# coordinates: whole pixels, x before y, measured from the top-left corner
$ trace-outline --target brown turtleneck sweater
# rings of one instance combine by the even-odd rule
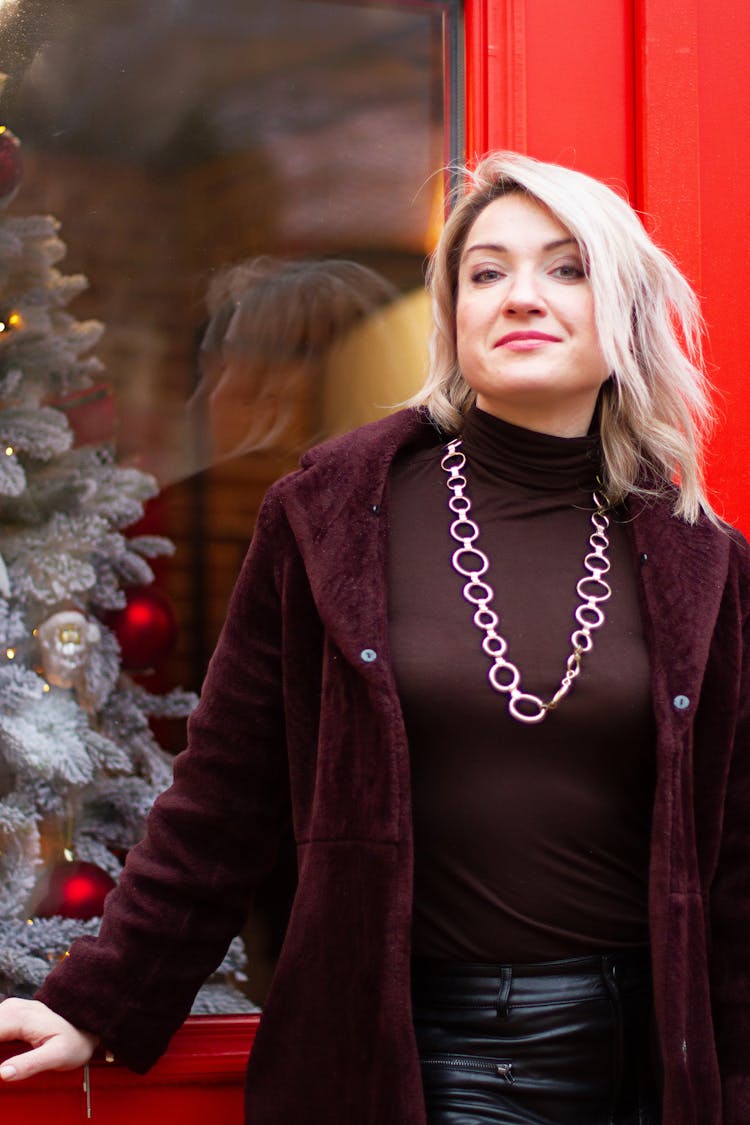
[[[486,677],[490,666],[450,557],[457,544],[449,536],[448,490],[438,447],[406,454],[393,468],[390,481],[389,621],[393,661],[411,748],[415,842],[414,951],[418,955],[488,962],[529,962],[646,943],[649,833],[654,784],[654,729],[650,702],[648,658],[642,630],[632,558],[621,515],[612,514],[609,580],[614,596],[604,605],[606,616],[569,696],[537,726],[522,725],[508,715],[506,698],[493,691]],[[569,653],[578,578],[583,577],[598,462],[597,438],[562,439],[517,428],[475,408],[467,416],[463,439],[472,516],[480,527],[479,545],[490,558],[489,580],[509,656],[521,670],[522,689],[548,699],[557,688]]]

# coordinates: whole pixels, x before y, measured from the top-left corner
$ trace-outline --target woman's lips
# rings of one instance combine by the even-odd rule
[[[547,334],[536,332],[515,331],[507,334],[498,341],[496,347],[507,347],[511,350],[520,351],[533,350],[549,342],[560,342],[560,338]]]

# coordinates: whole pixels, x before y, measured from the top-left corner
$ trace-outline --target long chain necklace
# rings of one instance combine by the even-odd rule
[[[467,481],[464,473],[466,458],[461,448],[461,438],[449,442],[441,461],[450,495],[447,505],[455,517],[450,527],[450,534],[460,545],[452,554],[451,561],[456,572],[467,580],[463,587],[463,596],[475,609],[472,621],[483,634],[482,649],[493,660],[487,678],[495,691],[508,697],[508,711],[515,720],[528,724],[541,722],[569,692],[580,671],[582,656],[593,648],[592,632],[604,623],[605,615],[600,605],[611,597],[612,590],[604,577],[611,567],[606,553],[609,548],[607,498],[593,491],[595,509],[591,515],[592,529],[584,562],[587,573],[577,582],[576,591],[581,601],[574,612],[576,627],[569,638],[573,649],[567,659],[565,672],[555,693],[545,702],[539,696],[522,691],[520,671],[514,663],[506,658],[508,643],[498,630],[500,618],[490,605],[494,598],[494,591],[486,577],[490,564],[488,558],[476,544],[480,530],[471,517],[471,502],[465,492]]]

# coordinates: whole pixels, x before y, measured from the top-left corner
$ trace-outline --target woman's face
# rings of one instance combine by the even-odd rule
[[[286,448],[304,441],[307,434],[305,421],[308,413],[307,389],[311,381],[310,370],[303,360],[280,360],[271,364],[259,364],[246,357],[229,355],[226,359],[220,376],[208,398],[208,412],[213,454],[218,459],[235,456],[276,443]]]
[[[542,205],[518,192],[495,199],[482,210],[469,230],[459,264],[456,318],[458,364],[462,375],[476,393],[478,407],[509,422],[535,430],[567,437],[585,434],[590,425],[600,387],[608,375],[595,324],[593,296],[578,246],[568,230]]]
[[[212,339],[201,350],[201,380],[187,407],[194,439],[207,447],[197,451],[204,461],[203,466],[275,444],[291,447],[304,444],[309,428],[308,387],[312,380],[309,364],[305,359],[290,358],[287,342],[279,335],[277,355],[265,355],[260,360],[254,349],[255,332],[252,317],[245,322],[235,313],[220,340]]]

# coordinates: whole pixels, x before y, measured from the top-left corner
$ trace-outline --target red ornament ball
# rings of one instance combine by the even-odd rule
[[[0,125],[0,206],[4,205],[11,201],[21,183],[23,171],[20,142],[8,128]]]
[[[108,622],[116,636],[120,646],[123,666],[127,671],[142,672],[156,667],[171,651],[177,635],[177,622],[172,604],[164,594],[151,587],[138,587],[126,592],[127,604],[125,608],[111,615]]]
[[[31,906],[31,913],[43,918],[55,916],[85,920],[102,915],[105,897],[116,884],[111,876],[93,863],[82,861],[61,861],[41,883],[37,889],[37,894],[41,894],[41,899]]]

